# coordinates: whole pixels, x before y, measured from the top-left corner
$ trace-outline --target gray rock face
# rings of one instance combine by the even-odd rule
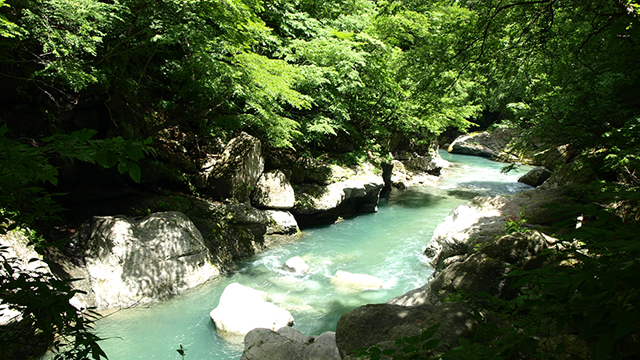
[[[299,229],[295,217],[291,213],[286,211],[266,210],[265,213],[269,219],[269,223],[267,226],[266,234],[269,235],[275,234],[282,235],[294,235],[298,233]]]
[[[437,268],[442,266],[444,260],[453,256],[465,254],[469,250],[470,240],[479,230],[480,224],[490,224],[493,226],[492,230],[499,231],[505,223],[501,217],[501,213],[497,208],[492,206],[484,207],[477,206],[476,204],[471,203],[458,206],[453,210],[443,223],[439,224],[434,231],[432,238],[423,253],[430,259],[432,267]],[[506,201],[501,196],[498,201]]]
[[[495,155],[495,151],[483,144],[491,136],[486,132],[476,134],[470,134],[459,137],[448,147],[448,152],[458,154],[478,156],[490,158]]]
[[[533,157],[534,163],[545,167],[545,168],[554,170],[558,167],[563,165],[569,160],[570,156],[570,147],[567,145],[566,145],[555,148],[548,149],[534,154]]]
[[[436,183],[440,174],[442,169],[450,166],[449,162],[441,158],[437,152],[432,152],[424,156],[402,152],[400,157],[395,158],[390,165],[390,171],[389,179],[385,181],[390,185],[399,189],[405,189],[406,187],[420,185],[432,185]]]
[[[326,332],[316,337],[306,337],[299,331],[295,329],[285,327],[275,331],[261,328],[253,330],[247,334],[244,340],[245,349],[240,360],[341,360],[335,340],[335,333],[331,332]]]
[[[227,339],[232,341],[238,339],[247,334],[253,329],[262,328],[275,330],[288,326],[293,326],[294,320],[290,313],[286,310],[266,301],[268,294],[249,288],[237,283],[232,283],[226,287],[220,298],[219,304],[210,314],[211,319],[215,323],[218,334]]]
[[[536,167],[528,172],[517,180],[519,182],[535,187],[542,185],[545,181],[551,177],[552,172],[545,168],[546,167]]]
[[[301,225],[328,224],[335,222],[341,216],[350,216],[356,213],[376,212],[381,190],[384,186],[384,181],[380,176],[369,174],[352,179],[329,184],[325,186],[315,184],[299,187],[296,191],[296,205],[291,211]]]
[[[422,331],[437,323],[441,323],[440,329],[433,337],[437,339],[443,339],[445,343],[457,344],[459,338],[469,336],[477,324],[471,312],[462,303],[442,303],[437,305],[405,306],[390,304],[381,304],[365,305],[343,315],[339,319],[336,332],[336,343],[343,359],[362,347],[366,348],[378,344],[383,349],[393,348],[396,339],[421,335]]]
[[[277,170],[271,172],[263,173],[257,182],[256,187],[251,196],[251,201],[253,205],[259,208],[287,210],[293,208],[295,201],[295,196],[293,188],[290,183],[282,172]]]
[[[42,261],[40,255],[31,246],[27,246],[28,240],[21,232],[14,230],[0,236],[0,246],[5,247],[0,253],[7,261],[16,272],[21,272],[47,274],[51,274],[49,267],[44,261]],[[5,304],[0,304],[0,325],[5,325],[12,322],[16,322],[22,320],[22,313],[16,310],[11,309]],[[10,276],[3,267],[0,267],[0,272],[4,276]]]
[[[259,140],[243,132],[241,135],[231,140],[227,145],[221,158],[208,170],[200,174],[196,182],[196,186],[204,188],[205,192],[217,199],[225,199],[234,198],[241,202],[248,200],[251,193],[255,187],[264,169],[264,160],[261,150],[261,144]]]
[[[86,246],[84,257],[90,288],[81,290],[94,292],[95,303],[86,305],[95,306],[99,309],[145,303],[191,288],[219,275],[219,269],[213,265],[200,233],[193,224],[184,214],[177,212],[166,212],[152,214],[140,220],[120,216],[112,217],[95,217],[83,227],[79,235]]]
[[[448,148],[448,152],[452,153],[485,157],[492,158],[498,155],[512,139],[513,132],[509,129],[496,129],[494,132],[490,133],[486,131],[478,133],[469,134],[458,137]]]

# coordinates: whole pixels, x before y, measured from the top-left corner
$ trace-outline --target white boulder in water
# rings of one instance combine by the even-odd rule
[[[266,301],[266,293],[262,293],[254,289],[242,285],[238,283],[232,283],[226,287],[220,298],[219,305],[209,315],[214,322],[218,333],[225,338],[242,337],[252,330],[258,328],[264,328],[274,330],[274,331],[287,326],[293,326],[294,320],[291,314],[286,310]]]
[[[356,291],[377,290],[383,287],[383,280],[374,276],[365,274],[355,274],[339,270],[330,280],[333,285],[344,290]]]
[[[298,274],[302,274],[310,272],[310,268],[300,256],[295,256],[286,261],[283,267],[285,270]]]

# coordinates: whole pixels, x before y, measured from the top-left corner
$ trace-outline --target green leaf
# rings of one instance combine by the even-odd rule
[[[129,164],[129,174],[132,179],[137,183],[140,183],[141,177],[141,170],[140,166],[136,163],[133,163]]]
[[[402,350],[403,352],[408,354],[410,353],[414,353],[420,350],[415,346],[413,345],[406,345]]]
[[[421,335],[421,340],[424,341],[433,337],[440,327],[440,323],[433,325],[427,329],[423,331],[423,332]]]
[[[471,345],[470,341],[465,338],[461,337],[459,340],[459,344],[466,350],[470,350],[471,349]]]
[[[638,313],[629,313],[624,316],[620,318],[613,335],[613,340],[618,339],[622,337],[635,330],[638,326]]]
[[[118,165],[118,169],[121,175],[127,172],[129,168],[128,165],[128,164],[121,162]]]
[[[433,339],[423,344],[422,349],[422,350],[427,351],[431,350],[437,347],[441,341],[443,339]]]

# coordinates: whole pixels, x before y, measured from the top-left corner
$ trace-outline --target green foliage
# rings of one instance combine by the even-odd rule
[[[640,246],[637,241],[638,223],[627,223],[611,212],[591,203],[586,205],[568,205],[556,204],[557,212],[569,220],[555,225],[560,229],[574,229],[569,232],[560,230],[560,239],[564,245],[560,251],[549,251],[541,255],[546,261],[545,266],[533,269],[513,269],[507,276],[512,279],[511,288],[519,290],[519,296],[512,299],[499,299],[487,294],[467,294],[467,301],[476,311],[476,316],[481,324],[473,340],[473,345],[465,351],[456,350],[443,354],[442,359],[488,359],[532,357],[543,359],[624,359],[637,358],[640,313],[639,290],[635,274],[640,270],[637,259],[640,254]],[[576,228],[575,220],[578,215],[583,217],[582,226]]]
[[[516,215],[510,215],[505,218],[506,221],[502,229],[506,233],[504,234],[509,234],[523,232],[530,232],[529,229],[523,227],[527,220],[523,217],[524,211],[521,209],[520,216]]]
[[[11,38],[16,36],[20,34],[19,29],[15,24],[7,19],[4,15],[0,14],[0,37],[4,37]],[[10,5],[6,4],[6,0],[0,0],[0,8],[6,7],[10,7]]]
[[[105,168],[117,166],[121,173],[127,172],[134,181],[140,182],[141,169],[137,163],[145,154],[154,154],[154,149],[148,146],[149,140],[142,143],[118,138],[99,140],[92,140],[95,131],[85,129],[66,135],[59,134],[43,139],[39,147],[24,144],[7,137],[8,129],[5,123],[0,129],[0,182],[2,186],[0,197],[2,222],[8,222],[18,226],[25,224],[29,227],[36,226],[36,220],[55,219],[62,208],[54,201],[54,197],[61,194],[47,192],[44,187],[46,184],[57,185],[58,168],[51,164],[50,160],[57,157],[97,164]]]
[[[353,354],[357,357],[366,357],[371,360],[379,360],[384,356],[389,356],[394,360],[414,360],[432,358],[427,355],[440,344],[441,339],[433,339],[441,324],[436,324],[422,331],[421,335],[411,336],[406,336],[401,339],[397,339],[393,348],[386,349],[382,349],[378,346],[373,346],[367,349],[362,349]]]
[[[8,257],[6,247],[0,247],[0,283],[2,290],[1,304],[20,313],[21,318],[15,322],[0,326],[0,357],[7,358],[22,357],[36,351],[45,351],[51,344],[55,359],[99,359],[108,358],[98,344],[101,339],[92,333],[94,321],[100,316],[90,309],[82,312],[71,305],[69,301],[79,291],[71,289],[71,280],[61,280],[39,269],[31,270],[20,269],[17,258]]]
[[[95,131],[86,129],[66,135],[58,134],[43,139],[35,146],[10,139],[7,124],[0,128],[0,208],[0,231],[3,235],[18,227],[26,228],[30,243],[38,248],[52,245],[34,230],[45,223],[57,219],[62,207],[53,199],[61,194],[52,193],[44,187],[55,187],[58,182],[58,168],[51,163],[57,158],[74,160],[97,164],[105,168],[117,166],[121,173],[127,172],[134,181],[139,182],[141,170],[137,162],[146,154],[155,154],[154,150],[148,146],[150,141],[136,142],[119,137],[93,141]],[[78,291],[72,290],[71,280],[61,280],[44,272],[23,270],[18,267],[16,259],[8,258],[4,247],[0,252],[2,263],[0,278],[2,290],[1,302],[21,314],[22,320],[15,325],[3,326],[0,330],[0,340],[6,345],[0,346],[0,355],[9,354],[13,351],[28,354],[35,351],[42,351],[52,345],[56,359],[98,359],[107,357],[97,343],[100,339],[91,332],[93,322],[98,315],[91,312],[81,312],[68,303]],[[24,339],[33,339],[33,343],[25,342]]]

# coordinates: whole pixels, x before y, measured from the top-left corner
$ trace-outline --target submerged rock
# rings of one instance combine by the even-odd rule
[[[219,300],[219,304],[210,314],[211,319],[215,323],[218,334],[227,339],[233,341],[245,335],[254,329],[261,328],[269,329],[274,331],[287,326],[293,326],[294,320],[291,314],[286,310],[266,301],[267,294],[237,283],[232,283],[226,287]]]
[[[365,274],[356,274],[344,271],[338,270],[334,276],[330,278],[331,283],[338,288],[344,291],[355,292],[381,289],[383,285],[383,280],[374,276]]]
[[[310,268],[300,256],[296,256],[287,260],[283,266],[284,269],[291,272],[298,274],[302,274],[310,272]]]
[[[286,327],[275,331],[261,328],[253,330],[247,334],[244,340],[244,351],[240,360],[341,360],[340,354],[336,345],[335,336],[335,332],[326,332],[316,337],[306,337],[298,330]]]

